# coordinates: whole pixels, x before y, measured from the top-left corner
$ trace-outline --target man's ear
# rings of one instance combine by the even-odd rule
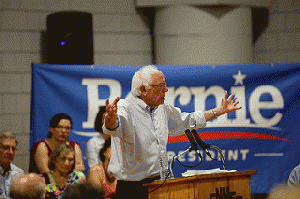
[[[141,93],[144,94],[142,93],[146,92],[146,87],[143,85],[141,85],[140,88]]]

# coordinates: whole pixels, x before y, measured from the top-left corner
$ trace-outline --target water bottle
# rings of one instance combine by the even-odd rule
[[[160,179],[163,180],[167,179],[169,176],[168,164],[167,157],[165,150],[161,150],[160,153],[159,161],[160,163]]]

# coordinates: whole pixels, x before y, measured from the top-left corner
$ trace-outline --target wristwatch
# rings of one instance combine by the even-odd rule
[[[216,118],[220,115],[218,115],[216,109],[214,109],[216,108],[212,109],[213,115],[214,113],[214,118]]]

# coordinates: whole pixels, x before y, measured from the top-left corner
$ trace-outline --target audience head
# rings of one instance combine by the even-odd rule
[[[72,172],[74,170],[75,166],[75,152],[73,148],[70,145],[66,144],[62,144],[55,147],[49,158],[48,166],[50,170],[57,170],[61,172],[68,173]]]
[[[96,131],[102,133],[103,133],[102,127],[104,120],[106,112],[106,106],[101,106],[103,107],[100,107],[99,111],[96,117],[94,126]]]
[[[300,197],[300,187],[291,187],[286,184],[279,184],[272,188],[268,195],[267,199],[299,199]]]
[[[110,152],[111,146],[111,138],[107,138],[109,139],[106,139],[102,149],[101,149],[99,154],[101,162],[104,163],[106,159],[106,157],[109,161],[111,156],[111,150]]]
[[[10,189],[10,197],[13,199],[40,199],[45,198],[45,185],[43,179],[38,174],[34,173],[28,173],[24,175],[20,177],[19,177],[12,182]]]
[[[49,132],[48,137],[53,138],[59,142],[66,142],[68,138],[72,128],[72,120],[70,116],[65,113],[59,113],[52,117],[52,118],[50,121],[50,125],[49,129],[50,133]]]
[[[15,155],[16,145],[17,147],[17,142],[14,134],[6,130],[2,130],[0,134],[0,166],[5,170],[7,169],[14,159]]]
[[[105,194],[102,188],[98,185],[91,183],[87,181],[87,182],[80,183],[76,184],[72,184],[66,188],[66,189],[62,194],[61,199],[83,199],[81,198],[88,199],[93,199],[95,198],[100,199],[104,199]]]
[[[131,92],[133,96],[140,96],[141,94],[140,88],[143,84],[147,90],[150,86],[152,82],[152,78],[151,74],[154,72],[158,72],[159,71],[157,67],[153,65],[146,65],[148,66],[144,66],[141,68],[136,72],[135,73],[132,79],[132,81]]]

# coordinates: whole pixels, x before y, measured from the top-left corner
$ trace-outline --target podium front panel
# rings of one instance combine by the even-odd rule
[[[210,174],[198,175],[168,180],[161,187],[156,190],[154,190],[164,182],[160,180],[144,185],[148,187],[149,194],[148,198],[151,199],[210,199],[251,199],[250,183],[250,179],[252,174],[256,174],[256,171],[239,171],[241,172],[224,173]]]

